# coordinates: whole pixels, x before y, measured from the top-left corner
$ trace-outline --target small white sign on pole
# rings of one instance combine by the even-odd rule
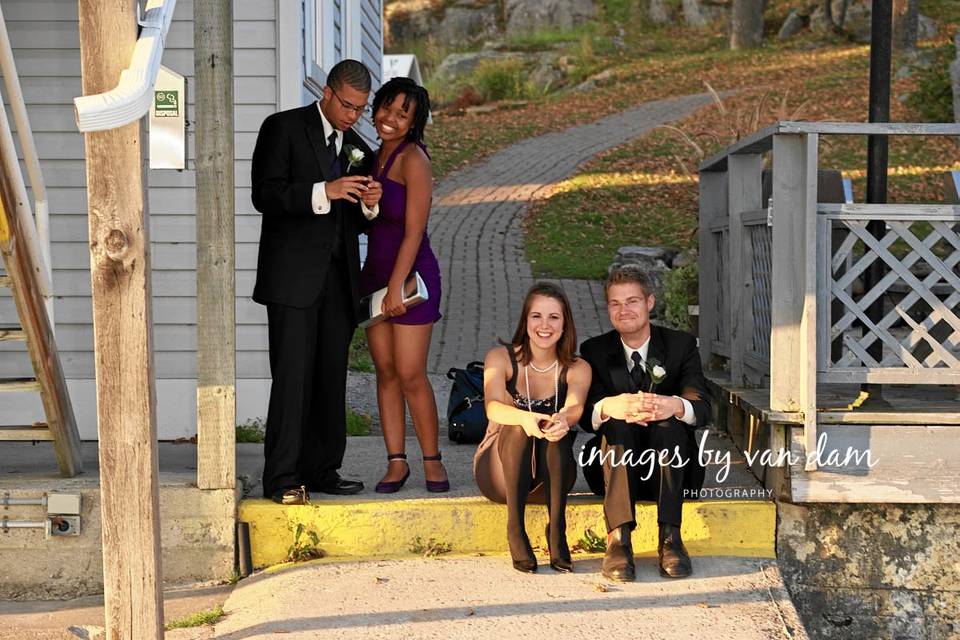
[[[185,77],[161,65],[154,88],[154,99],[151,107],[149,136],[150,148],[150,169],[173,169],[182,170],[186,168],[186,110]]]

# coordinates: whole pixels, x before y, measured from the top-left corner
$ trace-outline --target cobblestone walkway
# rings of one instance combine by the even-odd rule
[[[658,125],[678,120],[710,100],[705,94],[651,102],[592,123],[528,139],[502,150],[481,163],[451,174],[436,188],[430,224],[431,243],[441,264],[443,293],[441,304],[442,319],[434,328],[428,369],[442,373],[452,366],[463,366],[471,360],[480,359],[499,337],[507,339],[512,335],[525,292],[535,280],[523,251],[522,222],[531,202],[548,197],[558,183],[573,174],[578,165],[603,151],[637,137]],[[609,330],[600,282],[584,280],[559,280],[572,304],[580,340]]]

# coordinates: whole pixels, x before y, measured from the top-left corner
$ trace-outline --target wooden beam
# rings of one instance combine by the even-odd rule
[[[229,0],[194,2],[194,56],[196,83],[196,161],[197,287],[197,341],[198,373],[197,386],[198,456],[197,482],[199,489],[234,489],[236,476],[235,459],[236,408],[235,387],[235,257],[234,222],[235,218],[233,116],[233,27],[232,4]]]
[[[116,129],[85,134],[85,140],[98,420],[106,638],[163,638],[158,476],[154,379],[145,160],[142,146],[143,120]],[[83,94],[97,94],[113,88],[130,59],[137,37],[136,4],[125,0],[79,0],[79,22]]]

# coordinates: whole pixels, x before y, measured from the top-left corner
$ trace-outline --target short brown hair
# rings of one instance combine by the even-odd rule
[[[647,297],[654,293],[652,280],[646,272],[634,265],[625,265],[612,269],[609,273],[605,281],[604,286],[605,298],[606,298],[610,287],[617,284],[632,283],[638,284],[644,292],[644,296]]]
[[[527,333],[527,320],[534,297],[541,296],[551,298],[561,303],[564,325],[563,332],[556,346],[558,362],[564,367],[572,365],[576,361],[577,336],[571,306],[563,289],[557,285],[547,282],[536,282],[528,291],[524,300],[522,311],[514,334],[511,343],[500,342],[509,349],[520,350],[519,362],[529,364],[532,357],[529,335]]]

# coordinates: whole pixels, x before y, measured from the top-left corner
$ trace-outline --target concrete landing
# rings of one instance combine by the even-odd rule
[[[658,576],[655,559],[639,559],[637,582],[613,585],[599,574],[599,559],[577,561],[573,575],[558,574],[542,566],[536,575],[514,572],[505,556],[303,565],[282,571],[263,573],[241,582],[224,604],[227,615],[214,629],[199,633],[196,637],[229,640],[272,638],[510,638],[701,638],[741,640],[806,639],[775,564],[755,559],[700,557],[694,559],[695,576],[673,581]]]

